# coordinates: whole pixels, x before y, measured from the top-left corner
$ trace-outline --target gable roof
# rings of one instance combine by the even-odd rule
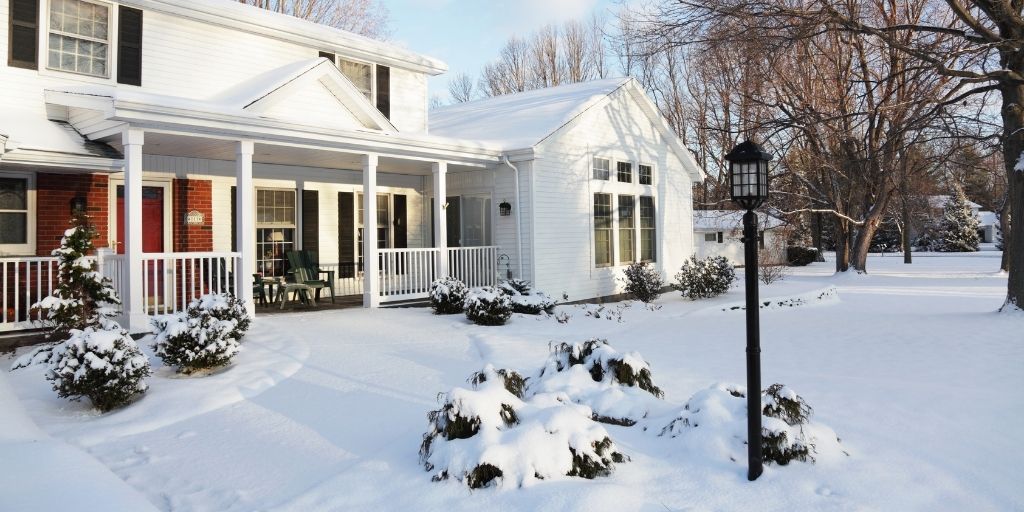
[[[439,108],[429,113],[429,134],[456,139],[477,140],[496,145],[506,151],[535,147],[554,134],[578,121],[585,112],[604,104],[621,91],[630,94],[690,173],[694,180],[702,180],[705,174],[633,77],[602,79],[493,97]]]
[[[67,155],[119,159],[123,156],[116,150],[103,142],[90,141],[79,133],[67,122],[49,120],[35,111],[29,110],[7,110],[0,120],[0,138],[4,139],[0,149],[0,160],[7,153],[30,151],[42,151]]]
[[[338,106],[354,117],[368,129],[394,133],[398,131],[341,72],[324,57],[300,61],[268,71],[229,88],[207,99],[194,99],[157,94],[106,85],[67,86],[47,89],[48,93],[76,95],[82,97],[108,98],[117,103],[134,103],[211,113],[220,113],[239,116],[260,117],[271,107],[284,101],[290,96],[318,82],[338,100]]]
[[[693,210],[693,225],[695,231],[725,231],[742,229],[743,221],[743,217],[746,211],[736,210]],[[782,220],[776,217],[763,212],[756,212],[758,217],[758,224],[760,228],[767,229],[778,227],[784,224]]]

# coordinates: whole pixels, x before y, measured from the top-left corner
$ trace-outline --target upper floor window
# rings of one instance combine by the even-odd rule
[[[632,163],[628,162],[617,162],[617,181],[625,183],[632,183]]]
[[[638,181],[640,185],[652,185],[653,179],[653,173],[652,166],[642,164],[638,166]]]
[[[593,160],[593,179],[602,180],[610,180],[610,160],[608,159],[595,157]]]
[[[367,63],[351,61],[344,59],[339,59],[339,67],[342,72],[352,83],[358,90],[366,96],[369,101],[373,102],[373,82],[372,65]]]
[[[110,11],[108,6],[82,0],[51,0],[50,6],[47,68],[101,77],[108,76],[109,28]]]

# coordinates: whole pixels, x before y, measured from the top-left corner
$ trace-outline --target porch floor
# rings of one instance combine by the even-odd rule
[[[320,300],[312,304],[306,304],[300,301],[289,301],[281,310],[281,304],[275,301],[264,304],[256,303],[256,316],[273,315],[300,312],[332,310],[352,308],[359,308],[363,306],[363,295],[345,295],[336,297],[333,304],[329,296],[320,298]]]

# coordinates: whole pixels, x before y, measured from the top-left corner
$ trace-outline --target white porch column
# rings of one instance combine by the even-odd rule
[[[255,313],[255,304],[253,300],[253,275],[255,271],[255,217],[254,190],[252,172],[252,161],[254,150],[254,142],[250,140],[237,141],[236,152],[236,220],[236,240],[238,250],[241,256],[235,266],[235,291],[236,297],[243,301],[251,317]]]
[[[433,211],[434,221],[434,234],[435,246],[438,250],[436,268],[438,278],[448,276],[447,231],[446,204],[446,182],[447,162],[432,162],[434,205]]]
[[[142,149],[144,141],[144,130],[129,128],[122,132],[124,163],[124,231],[121,235],[125,252],[126,273],[122,299],[124,310],[124,316],[127,320],[126,328],[133,333],[149,329],[143,288],[142,215]]]
[[[364,307],[370,308],[379,306],[380,301],[378,268],[379,264],[377,235],[376,226],[377,222],[376,175],[378,160],[377,154],[364,154],[363,159],[363,227],[363,259],[364,281]]]

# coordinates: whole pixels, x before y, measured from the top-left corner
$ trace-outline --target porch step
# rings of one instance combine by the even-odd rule
[[[417,299],[409,299],[400,301],[386,302],[380,305],[381,308],[400,308],[423,307],[430,307],[430,300],[426,298],[419,298]]]

